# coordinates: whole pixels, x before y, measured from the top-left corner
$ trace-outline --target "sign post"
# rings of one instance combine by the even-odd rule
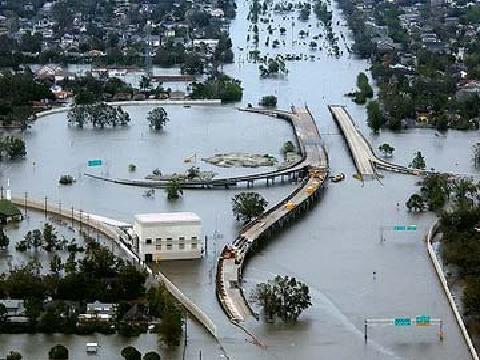
[[[101,166],[102,164],[102,160],[98,159],[94,159],[92,160],[88,160],[88,166],[90,167]]]
[[[409,327],[413,328],[412,324],[418,327],[429,327],[433,325],[439,325],[439,334],[440,340],[443,340],[443,320],[436,318],[432,318],[428,315],[421,314],[413,318],[408,317],[386,318],[368,318],[364,320],[364,339],[366,343],[368,340],[368,326],[389,326],[387,325],[398,327]]]

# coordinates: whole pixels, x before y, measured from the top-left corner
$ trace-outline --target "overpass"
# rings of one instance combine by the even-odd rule
[[[266,182],[266,186],[272,185],[279,181],[282,183],[286,181],[297,181],[307,175],[307,170],[311,164],[318,164],[319,169],[324,166],[318,154],[323,153],[322,146],[316,136],[318,131],[312,117],[307,109],[297,108],[292,108],[292,112],[277,110],[270,110],[254,108],[239,109],[239,110],[262,114],[286,120],[290,123],[297,143],[297,147],[301,157],[299,161],[284,169],[232,177],[215,178],[206,180],[198,179],[191,179],[178,182],[183,189],[210,189],[218,187],[223,188],[230,188],[242,183],[249,187],[253,186],[255,182],[261,181]],[[124,185],[154,188],[164,188],[167,184],[169,180],[131,179],[111,178],[88,173],[84,173],[88,177],[105,181]]]
[[[391,163],[380,158],[375,154],[370,144],[356,126],[354,121],[344,106],[336,105],[329,105],[328,108],[339,128],[348,146],[350,152],[353,159],[359,175],[363,178],[372,178],[377,176],[376,170],[381,169],[401,173],[416,175],[422,175],[436,173],[433,171],[416,169],[412,169],[404,166]]]
[[[231,321],[237,324],[245,320],[251,316],[258,317],[250,307],[244,295],[242,284],[243,271],[247,260],[280,230],[288,225],[311,207],[324,190],[328,181],[328,161],[327,152],[321,144],[321,139],[313,118],[308,109],[292,108],[292,115],[294,123],[300,123],[304,125],[296,127],[303,130],[298,135],[304,155],[302,165],[307,171],[308,176],[303,179],[301,183],[291,194],[258,217],[243,227],[238,236],[231,245],[225,245],[217,264],[216,285],[217,297],[223,309]]]

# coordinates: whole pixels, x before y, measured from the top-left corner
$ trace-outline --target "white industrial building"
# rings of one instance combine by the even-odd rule
[[[139,214],[135,216],[135,222],[133,228],[134,235],[136,238],[136,246],[140,259],[146,262],[182,259],[193,259],[200,258],[202,253],[201,234],[201,219],[195,213],[189,212],[172,212],[170,213],[155,213]]]

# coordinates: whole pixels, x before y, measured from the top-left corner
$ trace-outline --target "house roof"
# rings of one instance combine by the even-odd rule
[[[5,199],[0,199],[0,216],[6,216],[8,217],[21,215],[21,211],[9,200]]]
[[[164,223],[168,224],[177,223],[183,223],[200,222],[200,217],[196,214],[192,212],[170,212],[168,213],[153,213],[137,214],[135,217],[136,222],[143,224],[149,224]]]

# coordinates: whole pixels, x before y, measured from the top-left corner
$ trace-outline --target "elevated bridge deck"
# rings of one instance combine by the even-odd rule
[[[179,181],[182,188],[187,189],[208,189],[216,187],[222,187],[227,188],[242,183],[247,184],[247,187],[253,186],[256,181],[261,180],[267,180],[267,185],[275,183],[276,179],[296,180],[306,176],[306,169],[312,166],[319,168],[325,167],[324,160],[319,157],[320,149],[322,146],[315,123],[312,120],[308,110],[301,108],[295,108],[290,112],[278,110],[271,110],[253,108],[241,109],[243,111],[253,112],[283,119],[290,122],[299,150],[302,159],[288,168],[253,174],[232,177],[216,178],[205,180],[195,179],[183,181]],[[95,175],[90,173],[85,173],[86,176],[96,179],[124,185],[136,186],[154,188],[161,188],[167,186],[168,180],[129,179],[113,178]]]
[[[254,252],[258,245],[298,216],[302,211],[306,211],[323,190],[328,178],[328,160],[326,151],[322,145],[319,133],[313,118],[308,109],[298,108],[292,108],[292,122],[296,124],[297,137],[305,155],[303,164],[308,170],[308,175],[296,189],[287,197],[245,226],[232,244],[224,248],[219,260],[217,270],[217,295],[224,310],[231,320],[235,322],[243,321],[254,314],[244,296],[242,285],[242,276],[245,262]]]
[[[329,106],[329,109],[333,117],[340,129],[347,143],[359,174],[365,177],[371,177],[375,176],[375,171],[374,164],[375,156],[371,148],[368,143],[357,128],[349,114],[343,106]]]
[[[415,175],[423,175],[437,173],[439,172],[429,170],[415,169],[392,163],[378,157],[374,152],[370,144],[356,126],[353,120],[345,107],[338,105],[330,105],[329,109],[333,117],[340,129],[346,141],[351,154],[358,172],[363,178],[376,177],[376,169],[381,169],[394,172]]]

